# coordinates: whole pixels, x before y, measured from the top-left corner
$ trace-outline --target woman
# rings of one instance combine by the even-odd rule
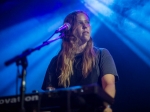
[[[88,16],[85,12],[81,11],[75,11],[66,16],[64,23],[68,23],[71,25],[71,29],[64,32],[64,35],[61,49],[58,55],[54,57],[48,67],[42,88],[44,90],[49,89],[60,88],[64,87],[64,88],[73,86],[93,84],[94,83],[99,83],[106,93],[108,93],[111,97],[115,98],[115,78],[117,81],[118,77],[115,65],[113,60],[108,50],[103,48],[99,49],[95,47],[93,47],[93,44],[91,36],[91,30],[90,21]],[[112,111],[108,104],[104,103],[105,107],[106,107],[104,111],[105,112],[110,112]]]

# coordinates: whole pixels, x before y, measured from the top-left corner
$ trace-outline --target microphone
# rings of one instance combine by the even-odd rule
[[[55,31],[47,40],[42,43],[47,43],[51,38],[51,37],[57,33],[61,32],[59,33],[61,33],[66,30],[68,30],[72,27],[71,26],[69,23],[65,23]],[[62,34],[57,38],[55,39],[61,38],[65,35],[63,34]]]
[[[72,27],[71,26],[69,23],[65,23],[55,31],[55,33],[64,32],[62,31],[68,30]]]

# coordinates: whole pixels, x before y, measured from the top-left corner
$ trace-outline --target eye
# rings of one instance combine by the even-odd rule
[[[87,24],[90,24],[90,22],[88,21],[84,22]]]
[[[83,25],[84,24],[88,24],[89,26],[90,22],[88,21],[83,21],[85,22],[81,21],[78,21],[78,24]]]
[[[82,25],[83,23],[84,22],[80,21],[77,23]]]

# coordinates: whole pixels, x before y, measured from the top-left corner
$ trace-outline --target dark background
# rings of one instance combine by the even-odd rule
[[[149,38],[150,36],[149,32],[150,30],[149,13],[150,9],[146,7],[150,6],[150,2],[147,0],[140,1],[140,0],[135,1],[131,0],[127,3],[123,0],[109,4],[105,1],[101,0],[98,2],[112,10],[113,14],[111,15],[103,15],[100,11],[105,12],[103,8],[95,5],[91,11],[85,2],[89,3],[88,0],[31,0],[1,0],[0,5],[0,48],[1,52],[0,65],[0,80],[1,84],[0,91],[0,96],[4,96],[15,95],[18,91],[20,81],[18,78],[18,84],[16,81],[17,68],[15,63],[7,67],[3,65],[5,61],[19,54],[24,50],[28,48],[33,48],[40,44],[52,34],[62,23],[65,16],[69,13],[75,10],[84,10],[90,15],[92,28],[93,30],[92,36],[95,46],[100,47],[107,48],[113,56],[116,65],[120,80],[116,84],[116,94],[115,103],[113,106],[114,112],[150,112],[150,85],[149,81],[150,69],[150,53],[149,46],[150,42]],[[34,90],[42,91],[41,87],[48,64],[52,57],[57,54],[61,44],[61,41],[60,41],[41,49],[41,50],[30,55],[28,58],[29,65],[27,71],[27,88],[26,93],[30,93]],[[98,10],[94,9],[94,7],[98,7]]]

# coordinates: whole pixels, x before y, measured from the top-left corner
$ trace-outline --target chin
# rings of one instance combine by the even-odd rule
[[[84,38],[83,40],[82,38],[82,43],[85,43],[89,41],[91,39],[89,38]]]
[[[89,38],[91,37],[87,36],[83,38],[85,39],[84,40],[87,42],[91,39]]]

